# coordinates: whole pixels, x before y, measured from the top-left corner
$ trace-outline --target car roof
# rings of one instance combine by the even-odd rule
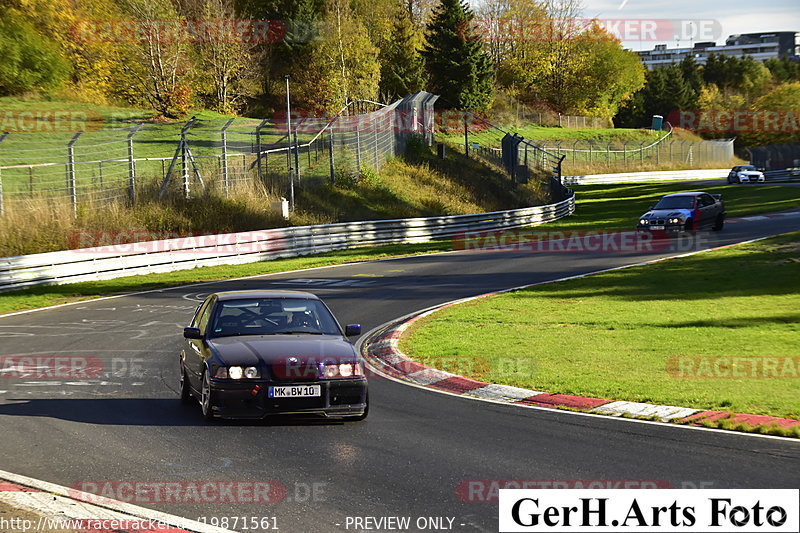
[[[267,290],[240,290],[236,291],[226,291],[214,293],[220,301],[244,299],[309,299],[318,300],[319,298],[315,295],[307,292],[297,291]]]
[[[669,194],[664,196],[664,198],[669,197],[692,196],[698,196],[704,194],[708,194],[704,192],[698,192],[694,191],[696,192],[689,192],[675,193]]]

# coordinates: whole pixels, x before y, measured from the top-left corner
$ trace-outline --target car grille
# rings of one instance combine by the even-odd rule
[[[651,220],[651,224],[658,225],[664,225],[666,221],[663,219],[659,219],[657,220]]]

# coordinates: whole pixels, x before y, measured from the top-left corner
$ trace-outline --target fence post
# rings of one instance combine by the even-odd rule
[[[0,216],[4,215],[4,204],[2,184],[2,174],[1,176],[2,171],[0,169]],[[0,143],[9,135],[9,131],[4,133],[0,134]]]
[[[221,170],[223,181],[223,188],[225,197],[228,197],[229,191],[228,155],[227,148],[227,129],[231,126],[235,119],[232,118],[224,125],[221,131],[221,140],[222,144],[221,149]]]
[[[258,178],[263,182],[264,176],[261,160],[262,162],[261,137],[261,130],[267,123],[269,119],[264,119],[256,128],[256,162]],[[287,139],[289,146],[291,143],[288,132],[287,132]],[[291,164],[289,161],[289,167]]]
[[[330,175],[330,181],[332,185],[335,183],[335,168],[334,149],[333,122],[329,129],[329,153]]]
[[[103,166],[103,162],[102,160],[98,162],[99,172],[99,186],[102,191],[104,188],[104,183]]]
[[[591,163],[593,159],[593,141],[590,140],[589,143],[589,162]]]
[[[134,205],[136,200],[135,189],[136,184],[135,181],[135,162],[133,148],[133,138],[142,126],[141,122],[131,130],[127,137],[128,165],[129,193],[129,197],[131,205]],[[102,169],[101,171],[101,189],[102,187]]]
[[[356,145],[356,165],[357,167],[356,172],[360,172],[361,166],[361,158],[360,135],[360,115],[357,115],[355,123]]]
[[[297,128],[292,132],[294,143],[294,153],[295,169],[295,173],[297,178],[298,186],[300,182],[300,176],[299,153],[299,147],[297,133]]]
[[[669,158],[670,164],[673,160],[673,145],[674,141],[672,139],[669,144]]]
[[[644,153],[644,146],[647,141],[643,141],[640,146],[640,165],[643,165]]]
[[[660,165],[660,155],[661,143],[657,143],[655,147],[656,159],[657,165]]]
[[[68,161],[67,182],[67,186],[71,199],[73,216],[77,216],[77,194],[74,157],[74,145],[82,134],[83,132],[79,130],[72,138],[68,144]]]
[[[465,154],[468,159],[469,155],[469,138],[467,116],[465,112],[464,117],[464,136],[465,150]]]
[[[624,141],[623,144],[623,160],[625,168],[627,168],[627,141]]]
[[[609,142],[607,146],[607,164],[610,164],[611,143],[612,142]]]
[[[379,155],[378,132],[378,128],[377,119],[373,117],[372,127],[373,125],[374,147],[374,153],[375,163],[374,167],[376,171],[380,168],[379,161]]]

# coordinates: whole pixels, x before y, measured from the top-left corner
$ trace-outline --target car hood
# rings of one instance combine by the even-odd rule
[[[247,366],[268,365],[286,358],[293,357],[303,360],[319,360],[331,358],[341,361],[357,361],[355,347],[340,336],[297,335],[275,335],[223,337],[209,340],[209,346],[220,363],[227,366],[236,365]]]
[[[759,176],[763,173],[759,171],[739,171],[738,174],[741,175],[755,176]]]
[[[643,214],[640,218],[649,220],[650,219],[686,218],[692,215],[692,210],[688,209],[660,209],[658,210],[652,210]]]

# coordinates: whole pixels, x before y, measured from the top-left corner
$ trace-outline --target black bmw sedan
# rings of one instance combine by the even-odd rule
[[[346,338],[361,334],[360,324],[349,325],[343,330],[326,305],[314,294],[289,291],[230,291],[210,294],[197,309],[189,327],[184,328],[184,344],[180,356],[180,396],[184,403],[199,400],[204,418],[260,418],[276,414],[317,415],[356,421],[366,418],[368,411],[368,395],[364,364],[354,347]]]

